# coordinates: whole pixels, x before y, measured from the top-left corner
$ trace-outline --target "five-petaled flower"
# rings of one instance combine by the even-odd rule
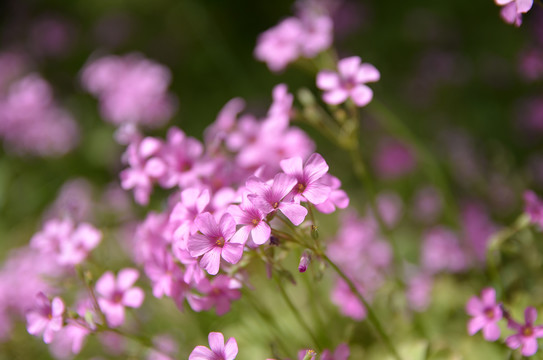
[[[484,288],[481,293],[481,298],[474,296],[470,298],[466,306],[467,313],[473,317],[468,324],[468,334],[473,335],[482,329],[484,338],[489,341],[494,341],[498,339],[500,335],[500,330],[497,323],[502,317],[502,311],[500,307],[496,302],[496,293],[494,289],[490,288]]]
[[[356,105],[361,107],[366,105],[373,99],[373,92],[365,83],[378,81],[380,78],[380,73],[373,65],[366,63],[361,63],[361,58],[357,56],[341,59],[338,63],[338,73],[328,70],[324,70],[318,73],[316,81],[319,88],[325,91],[323,95],[323,99],[327,104],[336,105],[343,103],[350,97]]]
[[[198,346],[193,350],[189,356],[189,360],[234,360],[236,357],[238,352],[238,348],[236,340],[233,337],[229,338],[226,344],[224,342],[224,337],[222,333],[216,332],[211,332],[208,337],[210,348],[203,346]]]
[[[523,356],[530,356],[536,354],[538,347],[537,338],[543,337],[543,326],[534,326],[534,323],[537,317],[537,313],[536,309],[532,307],[525,308],[525,324],[520,324],[510,319],[508,322],[508,327],[516,331],[517,333],[508,337],[505,342],[508,347],[515,349],[522,347],[521,352]]]

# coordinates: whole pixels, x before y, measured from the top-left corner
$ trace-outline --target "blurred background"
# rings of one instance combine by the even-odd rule
[[[511,223],[522,209],[522,193],[526,188],[543,189],[543,9],[535,3],[519,29],[503,22],[493,1],[456,0],[452,1],[413,0],[400,2],[328,0],[334,24],[334,44],[340,57],[356,55],[379,68],[382,80],[372,85],[377,103],[362,109],[361,144],[379,190],[398,195],[405,208],[403,239],[421,237],[417,229],[430,221],[455,227],[481,215],[488,227],[474,230],[490,233],[500,225]],[[203,131],[214,120],[221,107],[234,96],[246,99],[249,112],[263,116],[270,102],[273,85],[285,82],[294,94],[302,86],[321,96],[315,85],[315,74],[305,70],[303,62],[294,63],[277,75],[252,56],[258,35],[294,13],[298,5],[293,1],[131,0],[3,0],[0,5],[0,95],[5,96],[13,79],[28,74],[38,74],[49,83],[56,103],[73,118],[78,129],[77,141],[65,153],[52,155],[26,151],[5,137],[0,142],[0,262],[8,258],[9,249],[26,245],[43,220],[64,184],[75,180],[88,189],[92,203],[99,204],[107,196],[113,204],[128,208],[132,218],[141,218],[146,210],[134,205],[131,196],[112,199],[105,191],[118,189],[118,179],[124,147],[114,142],[114,127],[101,119],[97,101],[81,87],[81,69],[92,59],[111,54],[139,53],[171,69],[171,92],[176,97],[177,109],[168,126],[180,126],[188,135],[201,139]],[[341,179],[355,207],[364,208],[364,190],[358,184],[347,157],[312,128],[295,123],[309,133],[331,167],[331,172]],[[423,156],[430,152],[444,175],[456,203],[444,203],[445,216],[423,201],[438,188]],[[35,339],[29,339],[22,325],[11,344],[0,345],[0,359],[26,359],[41,353],[46,348]],[[179,315],[179,319],[192,318],[191,325],[202,321],[202,335],[215,320],[213,314],[189,314]],[[259,322],[234,328],[248,339]],[[236,323],[241,306],[221,321],[229,325]],[[382,118],[393,117],[410,130],[410,135]],[[466,323],[461,318],[455,329],[461,334]],[[157,128],[148,134],[163,136],[166,130]],[[149,208],[160,209],[162,201],[154,201]],[[269,353],[266,348],[260,348],[257,357]],[[19,345],[27,341],[33,344],[23,350]],[[182,359],[191,349],[181,349]],[[366,335],[367,328],[353,330]],[[407,256],[415,251],[405,249]],[[174,306],[166,311],[177,312]]]

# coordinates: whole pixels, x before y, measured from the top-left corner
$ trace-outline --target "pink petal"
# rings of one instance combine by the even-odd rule
[[[61,316],[65,309],[64,303],[63,302],[61,298],[57,297],[55,297],[52,302],[52,316],[55,317]]]
[[[503,7],[500,12],[502,19],[506,22],[510,24],[514,24],[516,25],[519,20],[520,15],[519,15],[517,11],[516,5],[513,1]]]
[[[301,158],[297,156],[292,158],[283,160],[280,161],[280,166],[284,173],[296,177],[301,176],[303,172],[303,162]]]
[[[135,269],[131,268],[127,268],[120,270],[117,276],[117,289],[123,291],[124,291],[130,288],[136,281],[139,277],[139,271]]]
[[[238,346],[236,341],[235,338],[231,337],[226,344],[224,348],[225,355],[226,359],[224,360],[234,360],[237,355],[238,351]]]
[[[497,325],[496,323],[487,323],[483,328],[483,337],[488,341],[496,341],[500,336],[500,329]]]
[[[252,227],[248,225],[244,226],[242,226],[235,234],[231,239],[230,242],[233,243],[241,244],[245,244],[248,239]]]
[[[331,90],[340,86],[340,80],[338,74],[332,71],[326,70],[324,70],[320,72],[317,75],[316,81],[317,87],[323,90]]]
[[[39,314],[35,312],[30,312],[26,314],[27,326],[27,331],[32,335],[37,335],[41,333],[47,325],[49,321]]]
[[[242,256],[244,247],[243,244],[238,244],[236,243],[226,242],[222,250],[222,257],[228,262],[232,264],[235,264],[239,262]]]
[[[274,201],[280,200],[286,196],[293,188],[297,183],[297,179],[289,175],[282,173],[280,173],[275,176],[273,181],[272,190]]]
[[[236,231],[236,223],[232,215],[228,213],[224,213],[219,222],[219,226],[221,235],[223,236],[225,240],[229,240],[234,234]]]
[[[281,211],[294,225],[298,226],[304,221],[307,214],[307,209],[299,204],[291,203],[286,203],[284,202],[279,205],[279,208]]]
[[[317,153],[314,153],[306,160],[305,165],[304,172],[307,176],[309,178],[309,182],[313,182],[319,179],[327,173],[329,169],[329,166],[321,155]]]
[[[373,92],[368,86],[364,85],[357,85],[353,90],[352,88],[350,95],[353,101],[357,106],[361,107],[366,105],[372,100],[373,96]]]
[[[484,307],[493,307],[496,303],[496,293],[494,289],[492,288],[484,288],[481,293],[481,297],[482,303]]]
[[[216,245],[214,241],[206,236],[201,234],[194,234],[188,238],[187,245],[189,253],[193,257],[197,257],[206,253],[212,250]]]
[[[533,307],[527,307],[525,310],[525,322],[528,324],[534,324],[537,318],[537,310]]]
[[[484,310],[484,306],[483,304],[477,296],[472,296],[468,301],[466,305],[466,311],[469,315],[474,316],[480,315],[483,311]]]
[[[135,308],[139,308],[142,304],[144,300],[145,295],[142,289],[138,287],[134,287],[126,291],[123,295],[122,304],[129,307]]]
[[[150,137],[145,137],[141,142],[138,151],[140,156],[144,158],[150,157],[151,156],[155,154],[160,150],[162,146],[162,142],[158,139]]]
[[[114,292],[115,292],[115,277],[111,271],[106,271],[108,272],[104,273],[96,283],[96,291],[101,295],[107,298],[108,298],[112,297]]]
[[[507,346],[512,349],[516,349],[517,348],[522,344],[521,337],[520,335],[511,335],[513,336],[509,336],[505,341]]]
[[[249,194],[248,197],[249,201],[259,210],[264,214],[268,214],[274,210],[273,206],[264,198],[260,196],[253,194]]]
[[[336,89],[328,91],[323,94],[323,100],[327,103],[331,105],[337,105],[342,103],[346,101],[349,95],[349,94],[345,89],[341,88],[336,88]]]
[[[331,193],[330,197],[336,206],[341,209],[345,209],[349,204],[350,200],[347,194],[342,190],[336,190]]]
[[[380,73],[374,66],[370,64],[365,63],[360,66],[356,76],[356,81],[360,83],[375,82],[379,80],[380,78]]]
[[[167,165],[160,159],[155,157],[150,159],[145,163],[144,172],[148,175],[152,177],[157,178],[161,177],[166,174],[167,169]]]
[[[253,242],[258,245],[261,245],[268,241],[270,237],[271,233],[271,229],[268,224],[263,221],[262,221],[254,227],[251,232]]]
[[[533,0],[516,0],[517,12],[521,13],[525,13],[529,11],[532,8],[533,4]]]
[[[268,185],[258,178],[254,176],[252,176],[247,179],[246,183],[246,187],[251,193],[262,194],[266,192],[268,188]]]
[[[49,344],[53,341],[55,330],[54,332],[51,328],[47,327],[44,332],[43,335],[43,340],[45,344]]]
[[[501,6],[505,5],[514,1],[517,1],[515,0],[495,0],[495,2],[496,4]]]
[[[353,56],[351,57],[345,58],[339,61],[338,64],[338,68],[340,75],[344,78],[346,78],[355,77],[356,75],[361,62],[361,58],[357,56]]]
[[[116,304],[106,303],[106,301],[102,301],[105,299],[99,299],[100,307],[106,316],[108,324],[112,327],[116,327],[122,325],[124,322],[125,317],[125,313],[124,306],[120,304]]]
[[[524,339],[524,344],[523,344],[521,353],[525,356],[531,356],[535,354],[537,352],[538,346],[537,340],[534,338],[527,338],[529,339]]]
[[[208,336],[208,339],[211,350],[216,354],[220,356],[223,353],[224,349],[224,337],[222,333],[218,332],[210,332]]]
[[[208,348],[204,346],[197,346],[191,353],[189,356],[189,360],[214,360],[215,358],[215,354]]]
[[[331,191],[330,187],[325,185],[317,183],[313,183],[307,186],[303,193],[303,195],[310,203],[315,204],[320,204],[327,200],[329,195]]]
[[[469,335],[473,335],[483,328],[486,323],[486,321],[482,316],[478,316],[476,317],[471,319],[468,323],[468,333]]]
[[[206,270],[210,275],[215,275],[219,272],[221,253],[221,248],[217,247],[204,254],[200,261],[200,266]]]
[[[204,212],[206,213],[199,214],[196,218],[194,222],[198,229],[205,235],[212,238],[221,236],[220,230],[218,225],[215,220],[215,218],[208,212]]]

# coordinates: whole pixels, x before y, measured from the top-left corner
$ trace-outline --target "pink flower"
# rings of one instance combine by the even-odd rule
[[[201,282],[196,285],[196,289],[204,295],[203,297],[195,295],[187,298],[190,305],[193,310],[198,312],[201,311],[208,310],[215,306],[217,315],[221,316],[230,311],[232,300],[238,300],[241,296],[240,288],[242,287],[241,281],[222,274],[213,278],[211,282],[204,278]]]
[[[373,92],[365,83],[378,81],[380,78],[380,73],[372,64],[362,63],[360,57],[356,56],[352,56],[338,61],[338,67],[339,73],[328,70],[321,71],[317,76],[317,86],[324,91],[323,98],[326,103],[333,105],[337,105],[343,103],[350,97],[357,106],[365,106],[372,100]]]
[[[242,225],[237,231],[231,241],[244,244],[248,239],[250,235],[253,242],[258,245],[261,245],[268,241],[272,230],[265,220],[265,215],[252,203],[245,197],[240,205],[233,205],[228,208],[228,212],[232,214],[238,225]]]
[[[251,194],[248,195],[248,199],[261,211],[266,214],[279,210],[296,226],[301,224],[307,214],[307,209],[302,206],[291,201],[285,201],[284,199],[288,193],[292,190],[297,183],[297,179],[284,173],[280,173],[275,176],[271,185],[268,184],[255,177],[248,178],[246,185]]]
[[[201,214],[196,218],[195,223],[201,233],[195,234],[190,237],[187,245],[191,256],[196,257],[203,255],[200,261],[200,266],[204,268],[210,275],[216,275],[219,270],[221,257],[226,261],[232,264],[239,262],[243,253],[243,244],[234,243],[230,241],[236,230],[236,224],[232,215],[225,213],[221,218],[218,225],[214,218],[210,213],[206,212]]]
[[[518,347],[522,347],[521,352],[523,356],[529,356],[533,355],[537,352],[538,348],[537,338],[543,337],[543,326],[534,326],[533,324],[537,317],[537,313],[536,309],[532,307],[528,307],[525,311],[525,324],[523,325],[517,323],[511,320],[508,323],[508,327],[518,332],[517,333],[508,337],[506,340],[506,345],[512,349],[517,349]]]
[[[424,237],[421,262],[425,270],[434,273],[444,270],[452,272],[458,272],[464,270],[468,264],[468,260],[464,252],[460,246],[459,241],[455,233],[443,227],[436,227],[427,232]]]
[[[468,322],[468,331],[469,335],[473,335],[483,328],[483,337],[488,341],[494,341],[498,339],[500,335],[500,330],[497,323],[502,317],[502,311],[500,307],[496,302],[496,293],[494,289],[490,288],[484,288],[481,293],[481,298],[474,296],[470,298],[466,306],[466,310],[469,315],[474,317]]]
[[[524,193],[525,210],[524,210],[529,216],[532,223],[537,224],[543,228],[543,203],[533,191],[529,190]]]
[[[321,212],[327,214],[334,212],[337,208],[341,209],[345,209],[349,204],[350,200],[348,196],[344,191],[340,189],[341,185],[341,181],[336,177],[329,174],[325,174],[320,181],[331,189],[327,199],[322,203],[315,205],[316,209]]]
[[[386,179],[392,179],[400,177],[412,171],[416,165],[416,159],[412,150],[412,149],[402,142],[392,139],[387,139],[380,142],[373,161],[373,162],[379,177]]]
[[[103,274],[96,284],[96,291],[100,296],[98,302],[102,311],[105,315],[110,326],[115,327],[119,326],[124,323],[125,313],[124,306],[135,308],[140,307],[143,302],[145,296],[143,290],[138,287],[133,287],[133,285],[139,277],[139,273],[136,269],[126,268],[119,272],[117,277],[110,271]]]
[[[64,304],[61,298],[55,297],[51,302],[46,295],[41,292],[37,294],[35,307],[26,314],[27,326],[27,331],[34,336],[43,335],[43,339],[46,344],[53,342],[54,334],[62,329],[63,323],[63,315],[65,308]]]
[[[254,54],[257,59],[266,62],[270,70],[276,72],[283,70],[287,64],[296,60],[299,56],[299,39],[303,32],[302,25],[299,18],[291,17],[284,20],[274,27],[261,34],[258,39]]]
[[[503,6],[501,12],[501,16],[504,21],[510,24],[513,24],[518,27],[522,24],[522,14],[528,12],[532,8],[533,4],[533,0],[495,0],[496,5]]]
[[[331,190],[328,186],[320,181],[323,176],[328,172],[329,166],[320,154],[314,152],[306,161],[303,165],[301,157],[296,157],[281,161],[280,166],[285,173],[297,179],[297,182],[292,191],[295,201],[307,201],[313,204],[319,204],[325,202]]]
[[[229,338],[225,346],[224,341],[224,337],[222,333],[216,332],[211,332],[208,337],[209,344],[211,349],[204,346],[198,346],[193,350],[189,356],[189,360],[233,360],[236,358],[238,351],[237,341],[233,338]]]

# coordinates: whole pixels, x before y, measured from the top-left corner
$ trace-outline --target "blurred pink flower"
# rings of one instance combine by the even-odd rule
[[[534,326],[534,323],[537,317],[537,312],[535,308],[531,307],[527,307],[525,310],[525,324],[519,324],[512,320],[508,320],[508,327],[516,331],[517,333],[506,338],[505,344],[512,349],[522,348],[521,352],[523,356],[532,356],[538,351],[538,345],[537,338],[543,337],[543,326]]]
[[[466,306],[466,312],[473,317],[468,324],[468,331],[469,335],[473,335],[482,329],[484,338],[488,341],[496,341],[500,335],[500,330],[497,323],[502,317],[502,311],[500,307],[496,302],[496,293],[494,289],[490,288],[484,288],[481,293],[481,298],[474,296],[470,298]]]
[[[210,332],[208,338],[210,348],[203,346],[198,346],[193,350],[189,356],[189,360],[234,360],[238,353],[238,346],[236,341],[233,337],[228,339],[226,346],[224,342],[224,337],[222,333],[216,332]]]
[[[503,20],[509,24],[513,24],[518,27],[522,24],[522,14],[528,12],[532,8],[533,4],[533,0],[495,0],[495,3],[500,6],[503,6],[500,13]]]
[[[416,166],[416,159],[412,149],[407,145],[399,141],[391,139],[384,139],[379,145],[373,161],[378,176],[385,179],[394,179],[405,175],[413,171]]]
[[[141,288],[132,286],[139,277],[139,273],[136,269],[126,268],[119,271],[117,277],[110,271],[105,272],[96,283],[96,290],[99,296],[98,301],[100,308],[106,317],[109,326],[114,327],[120,326],[124,323],[125,315],[125,306],[137,308],[142,305],[145,295]]]
[[[51,302],[44,293],[41,292],[36,295],[36,302],[34,308],[29,311],[26,315],[27,325],[27,329],[30,334],[37,336],[42,335],[45,343],[48,344],[52,342],[56,333],[62,329],[63,325],[63,315],[65,308],[64,304],[61,298],[55,297]]]
[[[366,105],[373,99],[373,92],[365,83],[378,81],[380,78],[380,73],[373,65],[366,63],[361,63],[360,57],[356,56],[352,56],[339,61],[337,65],[339,73],[328,70],[324,70],[318,73],[316,81],[319,88],[325,91],[323,98],[326,103],[333,105],[337,105],[343,103],[350,97],[356,105],[361,107]]]

